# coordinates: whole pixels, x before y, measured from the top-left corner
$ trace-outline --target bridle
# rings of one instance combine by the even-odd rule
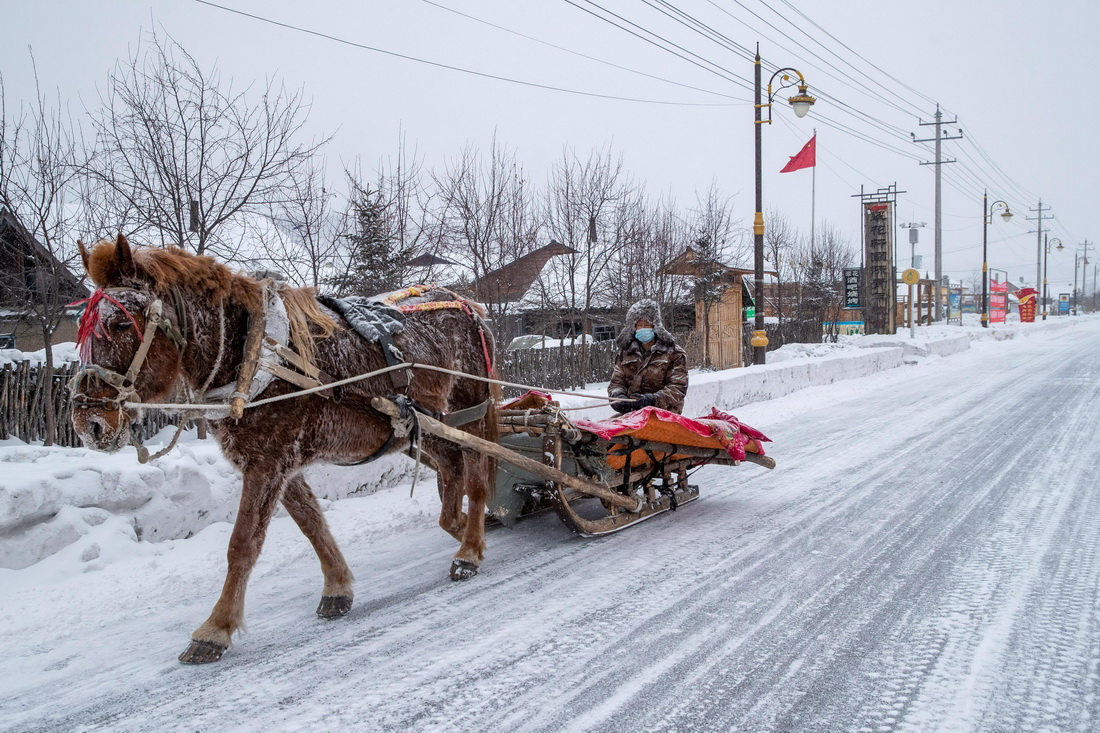
[[[142,401],[136,390],[135,383],[158,330],[162,331],[176,346],[182,354],[188,344],[183,332],[164,316],[164,301],[151,293],[153,299],[145,309],[144,315],[146,322],[140,345],[124,375],[93,363],[82,365],[70,380],[69,389],[74,407],[86,408],[101,407],[113,411],[124,411],[127,403],[138,403]],[[81,340],[105,336],[110,337],[91,313],[104,299],[114,304],[136,323],[131,314],[111,293],[132,292],[144,292],[133,288],[123,287],[100,288],[89,298],[84,301],[87,305],[81,324]],[[114,388],[117,393],[113,398],[92,397],[85,391],[89,378],[94,378]],[[174,306],[180,323],[186,331],[186,313],[179,292],[173,292]]]

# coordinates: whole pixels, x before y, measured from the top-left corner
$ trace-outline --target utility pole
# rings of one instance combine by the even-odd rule
[[[1089,262],[1088,256],[1089,252],[1095,245],[1085,240],[1079,247],[1083,252],[1082,282],[1081,285],[1081,296],[1082,310],[1087,311],[1085,305],[1087,302],[1085,298],[1087,291],[1087,266]],[[1096,287],[1095,276],[1094,277],[1094,291]]]
[[[912,132],[913,143],[935,141],[935,162],[923,162],[919,165],[935,165],[934,240],[935,283],[934,298],[935,316],[936,320],[942,320],[943,316],[942,307],[942,281],[943,277],[942,244],[942,165],[956,162],[956,160],[942,160],[942,141],[963,138],[961,130],[957,136],[948,136],[943,134],[941,128],[945,124],[957,124],[957,118],[950,122],[943,122],[941,107],[937,104],[934,122],[927,123],[919,122],[920,126],[935,125],[935,137],[926,139],[917,139]]]
[[[1028,210],[1039,213],[1037,217],[1026,217],[1028,221],[1038,221],[1037,238],[1037,256],[1036,287],[1037,289],[1041,288],[1042,265],[1044,249],[1042,221],[1044,217],[1044,212],[1049,213],[1051,207],[1044,207],[1040,199],[1037,208]],[[1045,218],[1052,218],[1048,216]]]

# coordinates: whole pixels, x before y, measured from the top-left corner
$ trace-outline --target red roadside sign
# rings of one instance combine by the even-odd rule
[[[990,283],[990,301],[989,305],[990,309],[990,322],[996,322],[1005,323],[1007,314],[1007,303],[1008,281],[1000,282],[994,281]]]

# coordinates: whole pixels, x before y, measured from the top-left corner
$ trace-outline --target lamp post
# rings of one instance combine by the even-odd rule
[[[762,86],[761,81],[762,66],[758,45],[755,60],[755,103],[754,107],[755,123],[755,201],[756,209],[753,228],[754,236],[754,298],[756,307],[753,333],[750,343],[753,349],[753,364],[764,364],[768,340],[764,326],[763,274],[764,270],[764,224],[762,198],[762,125],[772,123],[772,113],[771,109],[774,93],[793,86],[798,85],[798,93],[787,99],[796,116],[802,119],[817,100],[808,94],[807,85],[801,72],[791,68],[783,68],[776,71],[768,82],[766,103],[761,103]],[[773,92],[773,86],[777,76],[782,78],[779,85]],[[768,111],[767,120],[762,119],[762,111],[766,107]],[[792,74],[797,76],[797,82],[793,80]]]
[[[1047,239],[1044,234],[1045,244],[1043,266],[1043,278],[1042,293],[1043,303],[1042,320],[1047,320],[1048,285],[1047,270],[1047,261],[1051,247],[1055,245],[1058,252],[1062,251],[1064,247],[1060,239],[1056,238]]]
[[[983,191],[983,261],[982,284],[982,303],[981,324],[983,328],[988,328],[989,317],[988,312],[989,289],[988,282],[988,225],[992,220],[993,213],[1000,207],[1005,210],[1001,215],[1004,221],[1008,222],[1013,216],[1006,201],[998,200],[989,205],[987,191]]]
[[[1081,286],[1083,292],[1085,285],[1085,279],[1087,275],[1087,266],[1089,263],[1087,256],[1088,248],[1087,242],[1086,245],[1082,245],[1085,251],[1084,255],[1079,256],[1080,248],[1075,253],[1075,262],[1074,275],[1072,312],[1075,316],[1078,314],[1077,309],[1078,296],[1077,295],[1077,270],[1080,262],[1082,273],[1082,282]]]

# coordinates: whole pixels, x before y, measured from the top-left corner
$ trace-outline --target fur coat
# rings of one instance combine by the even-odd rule
[[[688,384],[688,371],[686,354],[663,325],[659,306],[655,301],[646,299],[635,303],[627,313],[625,325],[615,341],[619,348],[608,390],[609,397],[639,397],[646,394],[653,394],[655,407],[678,413],[682,411]],[[634,337],[635,323],[643,319],[654,324],[655,337],[648,349]]]

